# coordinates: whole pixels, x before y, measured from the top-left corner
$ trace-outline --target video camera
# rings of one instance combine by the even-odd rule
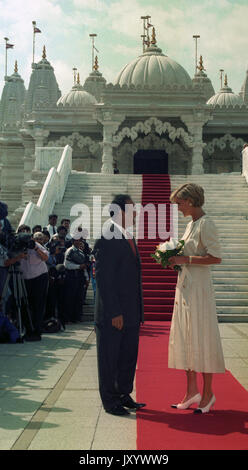
[[[35,242],[32,238],[32,235],[27,233],[11,233],[7,234],[1,233],[0,242],[2,244],[7,248],[8,252],[8,257],[10,258],[14,258],[18,256],[18,255],[22,253],[26,253],[28,249],[34,249],[35,247]]]

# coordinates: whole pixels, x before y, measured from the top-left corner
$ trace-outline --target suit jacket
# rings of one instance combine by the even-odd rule
[[[93,252],[96,260],[95,268],[96,276],[95,322],[99,325],[112,326],[112,318],[123,314],[124,323],[124,327],[138,326],[144,319],[144,315],[140,258],[136,244],[135,244],[137,255],[136,258],[129,243],[120,231],[120,238],[107,239],[103,236],[96,241]],[[109,230],[114,231],[114,224]]]

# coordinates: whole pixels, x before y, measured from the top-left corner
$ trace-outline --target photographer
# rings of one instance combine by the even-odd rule
[[[0,300],[2,305],[1,306],[2,313],[5,314],[6,306],[9,296],[11,293],[9,289],[9,287],[3,299],[2,296],[2,292],[5,285],[8,273],[8,270],[9,266],[13,265],[18,262],[25,257],[25,253],[21,253],[14,257],[9,258],[8,254],[8,250],[5,246],[5,242],[6,242],[4,234],[2,232],[2,228],[0,225]]]
[[[48,268],[46,262],[48,259],[49,253],[42,245],[34,241],[34,248],[28,248],[27,251],[26,258],[21,260],[20,266],[25,282],[28,298],[29,305],[31,310],[32,320],[37,340],[41,338],[43,318],[45,310],[48,287]]]
[[[8,219],[7,220],[8,212],[8,206],[4,202],[0,202],[0,219],[1,229],[2,231],[6,236],[8,239],[8,236],[14,232],[14,231]]]
[[[87,280],[86,278],[87,274],[85,256],[80,247],[82,248],[82,236],[80,232],[78,232],[73,235],[72,241],[73,245],[66,250],[64,265],[66,269],[65,288],[65,292],[66,320],[75,323],[82,320],[81,318],[83,311],[84,287]]]

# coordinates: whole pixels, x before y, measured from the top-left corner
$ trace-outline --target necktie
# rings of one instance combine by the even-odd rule
[[[53,234],[57,233],[56,232],[54,225],[53,228]]]
[[[132,238],[127,238],[127,240],[129,243],[132,249],[135,256],[136,258],[136,254],[137,255],[135,246],[134,242]]]

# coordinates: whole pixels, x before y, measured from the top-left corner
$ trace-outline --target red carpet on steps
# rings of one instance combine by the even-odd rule
[[[248,449],[248,393],[228,371],[224,374],[214,374],[213,387],[216,398],[215,409],[207,414],[197,415],[193,414],[193,408],[182,411],[171,408],[170,404],[179,402],[183,397],[185,390],[185,372],[167,368],[170,321],[149,321],[144,324],[141,329],[138,363],[136,375],[136,399],[141,402],[145,402],[147,406],[137,413],[137,450],[237,450]],[[200,373],[198,381],[201,391],[202,379]]]
[[[159,238],[158,230],[157,209],[159,204],[166,204],[166,227],[169,232],[170,228],[170,202],[169,198],[171,193],[170,179],[169,175],[143,175],[142,205],[145,206],[150,203],[155,205],[156,211],[156,220],[149,220],[149,224],[156,226],[156,239],[148,239],[148,217],[146,213],[144,223],[144,239],[138,239],[138,246],[142,264],[143,293],[144,299],[144,308],[145,320],[170,320],[172,315],[174,300],[176,281],[177,283],[177,273],[169,269],[164,269],[152,259],[150,255],[155,252],[156,247],[160,242],[165,240]]]

